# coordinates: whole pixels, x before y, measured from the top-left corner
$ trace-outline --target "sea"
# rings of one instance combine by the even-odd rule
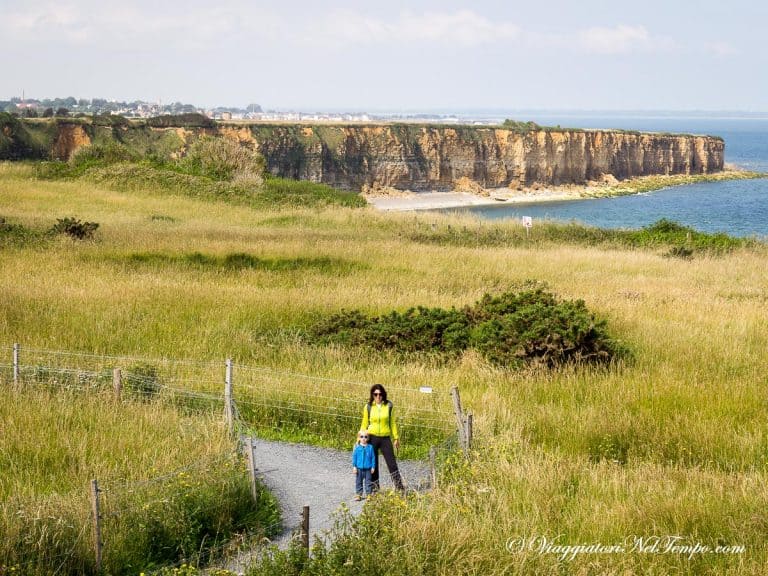
[[[529,215],[534,221],[542,219],[576,222],[604,228],[637,229],[665,218],[701,231],[713,233],[721,232],[735,237],[753,237],[763,240],[768,239],[768,177],[759,179],[703,183],[671,187],[652,192],[612,198],[588,199],[529,204],[478,206],[451,210],[471,213],[483,219],[519,219]],[[507,116],[519,120],[532,120],[540,125],[579,128],[621,129],[721,136],[725,142],[725,162],[748,170],[768,173],[768,117],[714,116],[710,117],[627,114],[610,116],[575,114],[549,115],[541,114],[523,117]]]

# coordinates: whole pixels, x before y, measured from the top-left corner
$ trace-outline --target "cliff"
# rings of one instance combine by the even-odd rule
[[[326,183],[337,188],[359,190],[365,186],[416,190],[452,190],[460,179],[468,179],[485,188],[516,187],[540,185],[579,184],[611,175],[620,180],[630,177],[661,174],[699,174],[721,171],[724,163],[724,142],[719,137],[590,130],[538,130],[525,132],[489,127],[399,124],[361,125],[219,124],[214,127],[152,127],[140,122],[123,122],[113,125],[96,125],[87,121],[63,120],[27,122],[0,120],[0,159],[38,158],[45,157],[67,159],[78,147],[91,143],[121,142],[138,153],[169,157],[181,155],[190,141],[203,135],[232,138],[257,149],[265,156],[268,168],[275,175]]]
[[[339,188],[360,189],[365,185],[417,190],[452,190],[459,179],[467,178],[485,188],[518,187],[536,185],[579,184],[611,174],[619,180],[636,176],[663,174],[697,174],[721,171],[724,163],[724,142],[720,138],[704,136],[648,134],[615,131],[541,130],[522,133],[498,128],[401,125],[374,126],[272,126],[268,135],[253,133],[253,142],[266,158],[270,170],[277,175],[323,182]]]

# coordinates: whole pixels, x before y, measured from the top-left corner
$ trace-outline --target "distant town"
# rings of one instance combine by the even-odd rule
[[[4,100],[0,99],[0,111],[27,118],[74,117],[116,115],[128,118],[146,118],[195,113],[220,121],[342,123],[405,122],[474,125],[499,125],[509,118],[543,118],[553,125],[560,120],[573,125],[583,126],[582,118],[616,118],[623,120],[634,118],[725,118],[768,119],[768,112],[750,111],[724,111],[626,110],[622,111],[580,110],[480,110],[446,111],[442,113],[403,111],[372,112],[362,111],[310,111],[265,109],[255,102],[242,107],[221,107],[205,108],[181,102],[163,103],[137,100],[129,102],[99,98],[79,99],[72,97],[39,99],[22,96]],[[616,127],[611,123],[603,128]]]
[[[64,117],[78,117],[100,115],[118,115],[129,118],[145,118],[192,113],[200,113],[212,119],[227,121],[245,121],[344,122],[407,121],[420,122],[431,121],[443,123],[458,123],[462,121],[457,115],[447,114],[372,114],[364,112],[316,112],[265,110],[258,104],[249,104],[243,108],[229,107],[201,108],[191,104],[176,102],[166,104],[146,102],[138,100],[129,102],[97,98],[91,99],[77,99],[73,97],[46,99],[15,97],[8,100],[0,100],[0,111],[27,118]],[[486,124],[478,120],[477,124]]]

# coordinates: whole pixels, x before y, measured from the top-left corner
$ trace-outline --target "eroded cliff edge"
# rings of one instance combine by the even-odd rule
[[[724,168],[724,143],[721,138],[704,136],[648,134],[610,131],[585,131],[577,130],[517,132],[498,128],[475,127],[385,126],[319,127],[272,126],[268,138],[254,133],[255,144],[266,158],[270,171],[279,175],[322,182],[341,188],[360,189],[365,185],[417,190],[452,190],[459,179],[468,178],[484,188],[525,187],[537,184],[546,185],[581,184],[610,174],[619,179],[654,174],[693,174],[717,172]]]
[[[141,122],[127,122],[111,126],[94,125],[91,121],[16,122],[0,127],[0,159],[41,158],[67,159],[78,147],[92,143],[120,142],[137,152],[166,156],[180,156],[192,140],[205,135],[236,139],[243,145],[256,148],[266,157],[268,169],[275,175],[326,183],[337,188],[359,190],[365,187],[388,187],[418,191],[431,190],[453,190],[460,179],[470,179],[484,188],[513,188],[546,185],[581,184],[610,175],[620,180],[638,176],[665,174],[701,174],[722,171],[724,164],[724,142],[720,137],[593,130],[540,130],[524,132],[491,127],[398,124],[364,125],[219,124],[213,127],[151,127]]]

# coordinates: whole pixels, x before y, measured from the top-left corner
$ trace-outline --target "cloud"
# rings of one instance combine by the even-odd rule
[[[292,45],[300,49],[343,49],[366,46],[379,51],[395,46],[421,47],[453,45],[470,49],[485,46],[537,50],[569,50],[595,55],[611,55],[637,52],[654,53],[669,51],[675,46],[672,40],[651,34],[643,25],[621,25],[610,27],[593,27],[581,30],[550,30],[545,32],[529,27],[525,28],[509,20],[494,20],[472,9],[417,12],[408,11],[382,16],[372,15],[361,10],[334,11],[312,19],[309,15],[288,17],[286,10],[271,9],[251,0],[221,0],[213,5],[200,0],[190,0],[180,9],[175,2],[155,4],[153,0],[144,0],[112,6],[97,0],[31,0],[8,11],[0,20],[0,35],[23,47],[47,46],[57,50],[72,46],[92,46],[106,52],[184,52],[219,51],[223,40],[244,41],[251,49],[258,44],[267,49],[281,43],[289,53]],[[735,54],[733,48],[724,42],[713,42],[706,47],[708,53],[724,56]]]
[[[257,27],[251,18],[241,16],[241,7],[236,2],[210,6],[186,6],[182,11],[169,6],[152,7],[127,4],[115,6],[86,1],[69,3],[35,3],[19,7],[0,18],[0,33],[21,45],[48,45],[62,48],[66,46],[89,45],[97,46],[103,50],[130,50],[143,51],[159,49],[204,49],[214,46],[225,35],[239,31],[253,30]]]
[[[395,19],[389,21],[351,12],[338,12],[328,15],[319,24],[315,24],[303,31],[302,40],[313,43],[320,41],[329,42],[338,46],[353,44],[383,44],[403,42],[408,43],[418,42],[429,43],[455,43],[467,46],[493,43],[516,38],[520,32],[519,28],[511,22],[494,22],[470,10],[462,10],[448,13],[428,12],[421,14],[405,12]]]
[[[404,12],[393,18],[385,19],[350,11],[331,13],[319,21],[299,30],[293,39],[308,44],[341,48],[357,45],[398,44],[455,44],[470,47],[485,45],[513,45],[534,49],[566,49],[594,55],[611,55],[633,53],[657,53],[673,51],[676,42],[669,38],[651,34],[644,26],[619,24],[612,27],[594,27],[573,31],[562,31],[552,30],[545,32],[530,28],[524,28],[513,22],[504,20],[494,21],[471,10],[460,10],[453,12],[428,12],[422,13]]]
[[[593,27],[578,32],[576,36],[578,46],[589,53],[606,55],[623,54],[633,52],[657,52],[666,51],[672,48],[673,43],[670,39],[661,37],[653,37],[644,26],[618,25],[614,27]]]
[[[32,40],[38,39],[42,35],[51,35],[75,43],[87,42],[92,35],[92,27],[78,15],[78,11],[72,5],[51,3],[34,6],[20,6],[15,10],[8,11],[0,21],[0,26],[6,36]]]
[[[740,53],[738,49],[726,42],[723,41],[707,42],[704,47],[704,51],[709,54],[719,57],[726,57],[738,55]]]

